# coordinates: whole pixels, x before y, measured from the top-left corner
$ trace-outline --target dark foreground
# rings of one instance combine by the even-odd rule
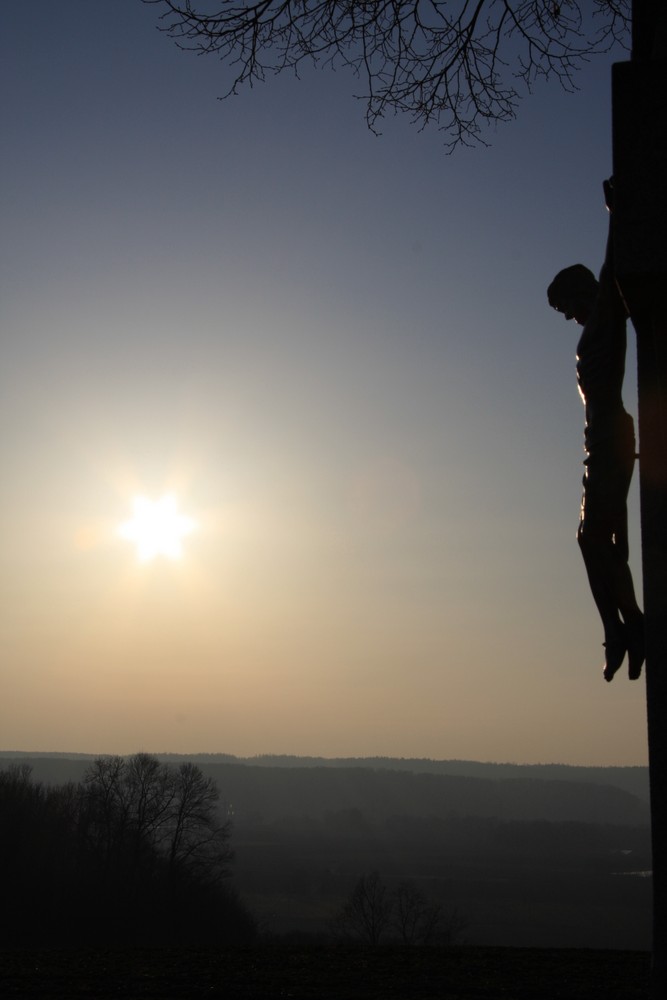
[[[38,997],[42,1000],[61,1000],[123,998],[224,998],[228,1000],[373,1000],[529,1000],[595,1000],[647,1000],[650,957],[642,952],[484,948],[393,950],[266,948],[241,951],[155,950],[25,950],[0,951],[0,996],[7,998]]]

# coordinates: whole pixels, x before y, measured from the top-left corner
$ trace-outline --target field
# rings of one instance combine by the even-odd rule
[[[613,1000],[647,1000],[650,958],[646,952],[501,948],[420,949],[408,950],[381,948],[375,950],[280,947],[263,947],[240,951],[125,950],[17,950],[0,952],[0,991],[3,997],[48,1000],[95,1000],[159,998],[247,1000],[461,1000]]]

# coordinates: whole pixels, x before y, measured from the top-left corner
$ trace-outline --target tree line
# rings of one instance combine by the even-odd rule
[[[96,758],[81,782],[49,787],[33,780],[29,766],[15,765],[0,771],[0,867],[3,891],[3,939],[12,944],[87,944],[243,943],[253,939],[256,924],[228,884],[233,857],[230,819],[220,818],[218,790],[214,781],[191,762],[173,766],[144,753],[125,758],[114,756]]]

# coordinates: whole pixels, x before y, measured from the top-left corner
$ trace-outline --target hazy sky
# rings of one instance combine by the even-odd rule
[[[646,761],[644,682],[602,681],[603,638],[575,540],[581,480],[583,414],[573,375],[577,329],[548,308],[544,290],[558,268],[580,260],[597,270],[607,233],[600,181],[610,173],[610,60],[591,63],[573,96],[546,85],[524,101],[517,121],[488,135],[493,146],[446,155],[441,137],[391,119],[381,139],[367,132],[353,78],[321,70],[300,82],[281,77],[220,103],[229,81],[221,62],[184,54],[156,30],[157,10],[134,0],[33,0],[0,6],[2,58],[2,362],[2,683],[0,749],[117,753],[148,751],[416,756],[526,762],[637,764]],[[116,534],[138,493],[156,499],[168,492],[197,524],[178,560],[138,561],[133,545]],[[633,567],[640,578],[636,480],[631,511]],[[636,414],[634,352],[630,337],[626,406]]]

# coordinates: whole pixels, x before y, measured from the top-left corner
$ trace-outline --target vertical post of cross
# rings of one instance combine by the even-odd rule
[[[636,332],[637,342],[642,562],[646,636],[646,685],[653,863],[653,934],[652,997],[667,997],[667,112],[667,6],[663,0],[633,0],[633,59],[613,66],[613,108],[614,234],[616,277]]]

